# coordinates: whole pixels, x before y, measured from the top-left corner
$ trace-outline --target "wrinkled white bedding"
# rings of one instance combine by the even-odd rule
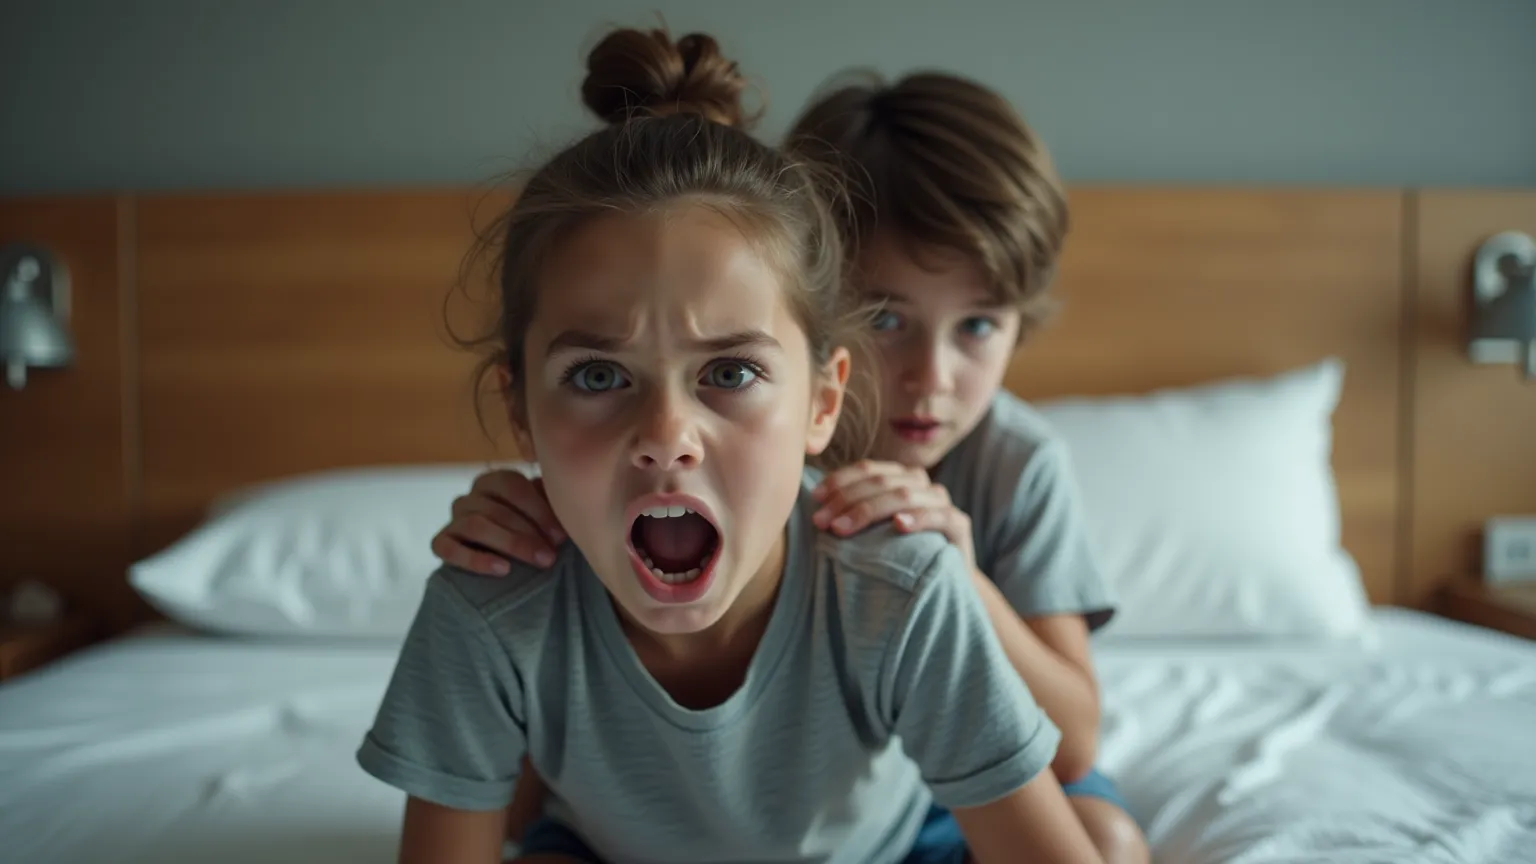
[[[1101,754],[1153,841],[1158,861],[1239,864],[1394,862],[1517,864],[1536,861],[1536,644],[1398,609],[1373,612],[1377,643],[1372,649],[1121,645],[1098,652],[1107,720]]]
[[[1377,610],[1377,648],[1108,642],[1097,647],[1106,711],[1103,765],[1117,780],[1154,842],[1158,861],[1182,864],[1298,862],[1536,862],[1536,646],[1410,613]],[[220,640],[165,630],[112,643],[0,687],[0,862],[110,862],[114,864],[392,862],[402,798],[358,770],[352,757],[393,665],[396,645],[288,644]]]

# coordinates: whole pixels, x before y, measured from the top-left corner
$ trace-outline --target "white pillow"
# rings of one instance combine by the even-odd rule
[[[1236,379],[1136,396],[1064,399],[1037,405],[1067,444],[1082,492],[1097,555],[1119,603],[1116,617],[1104,631],[1104,638],[1190,636],[1350,637],[1363,634],[1369,607],[1356,564],[1340,544],[1339,504],[1331,466],[1332,416],[1342,389],[1344,365],[1332,358],[1270,379]]]
[[[427,577],[440,564],[430,550],[431,539],[449,519],[452,499],[465,493],[485,465],[431,465],[330,471],[298,476],[240,490],[213,503],[204,522],[163,551],[130,567],[129,582],[155,608],[179,623],[216,632],[242,635],[401,638],[416,612]]]

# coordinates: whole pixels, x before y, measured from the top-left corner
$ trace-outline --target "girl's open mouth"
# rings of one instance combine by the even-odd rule
[[[681,503],[674,499],[666,503],[648,501],[631,523],[628,543],[632,564],[645,591],[658,602],[673,604],[694,602],[707,591],[720,551],[720,533],[712,521],[704,514],[702,505],[694,506],[695,502]]]

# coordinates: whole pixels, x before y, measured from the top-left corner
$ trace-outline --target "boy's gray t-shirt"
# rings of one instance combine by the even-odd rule
[[[1000,391],[979,423],[933,470],[932,479],[946,488],[954,505],[970,516],[978,568],[994,581],[1019,615],[1024,618],[1060,614],[1083,614],[1091,631],[1105,625],[1114,613],[1113,597],[1094,558],[1086,519],[1067,448],[1038,411],[1007,391]]]
[[[785,570],[772,615],[742,685],[724,704],[698,711],[680,708],[645,671],[626,638],[610,596],[570,543],[550,571],[515,567],[510,577],[491,579],[446,569],[432,575],[376,721],[357,754],[362,768],[411,795],[453,808],[487,811],[508,805],[524,752],[552,791],[546,812],[574,830],[608,863],[821,862],[825,864],[885,864],[905,857],[931,803],[954,808],[986,804],[1016,790],[1049,766],[1061,739],[1001,650],[958,552],[937,533],[899,535],[883,524],[848,540],[817,532],[808,520],[816,505],[804,493],[789,523]]]

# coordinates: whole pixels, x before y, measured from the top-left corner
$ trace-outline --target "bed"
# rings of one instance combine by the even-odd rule
[[[1104,764],[1117,778],[1162,861],[1190,864],[1280,864],[1284,862],[1469,862],[1507,864],[1536,860],[1536,747],[1525,746],[1536,712],[1536,645],[1406,610],[1379,609],[1374,615],[1376,647],[1234,646],[1195,640],[1101,645],[1096,649],[1106,694]],[[0,832],[6,861],[32,863],[109,861],[119,864],[392,862],[403,797],[357,769],[352,753],[372,717],[395,656],[392,643],[333,645],[213,638],[160,626],[90,651],[0,689]]]
[[[1536,862],[1536,646],[1430,615],[1436,587],[1474,566],[1469,519],[1483,507],[1520,507],[1518,472],[1467,468],[1529,458],[1526,407],[1490,409],[1520,385],[1512,370],[1466,367],[1454,336],[1461,262],[1491,229],[1536,226],[1536,196],[1425,195],[1399,191],[1083,187],[1073,192],[1075,227],[1061,276],[1066,304],[1057,324],[1024,350],[1007,386],[1049,408],[1067,434],[1125,610],[1094,642],[1106,701],[1102,766],[1119,781],[1160,862]],[[392,861],[402,800],[353,763],[429,563],[424,539],[457,489],[480,467],[517,458],[474,417],[469,359],[444,339],[442,306],[477,219],[495,211],[479,189],[12,200],[0,202],[0,237],[46,243],[71,266],[79,361],[0,403],[0,452],[28,454],[3,466],[20,493],[0,500],[0,549],[8,572],[39,573],[121,635],[0,687],[0,860],[21,862]],[[256,524],[282,544],[320,524],[364,538],[318,568],[328,586],[296,617],[291,609],[207,604],[222,589],[292,589],[251,575]],[[351,477],[317,512],[291,494]],[[1453,415],[1477,417],[1479,447],[1443,410],[1447,393],[1458,394]],[[368,472],[431,489],[376,494]],[[278,522],[229,523],[254,501]],[[1139,470],[1132,495],[1120,479]]]
[[[1371,647],[1218,645],[1202,642],[1110,647],[1098,651],[1106,703],[1105,762],[1118,776],[1159,861],[1238,864],[1293,862],[1536,862],[1536,749],[1528,741],[1536,710],[1536,644],[1408,610],[1379,607],[1372,616],[1377,643]]]

